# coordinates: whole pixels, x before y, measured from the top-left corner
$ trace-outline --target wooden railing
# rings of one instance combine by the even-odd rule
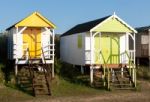
[[[46,46],[42,46],[42,51],[43,49],[42,54],[44,54],[44,58],[51,59],[55,60],[54,59],[54,52],[55,50],[53,46],[56,46],[53,44],[47,44]],[[45,51],[45,49],[46,49],[46,50]]]
[[[91,50],[85,50],[85,61],[91,61]]]

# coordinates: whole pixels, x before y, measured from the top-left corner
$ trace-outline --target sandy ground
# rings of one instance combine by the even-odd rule
[[[87,96],[85,95],[81,96],[80,94],[80,96],[62,97],[45,97],[45,98],[41,96],[42,97],[34,98],[35,99],[24,101],[27,102],[150,102],[150,82],[146,81],[142,81],[139,83],[141,83],[140,87],[138,91],[134,91],[120,90],[115,90],[110,92],[106,92],[91,96]]]

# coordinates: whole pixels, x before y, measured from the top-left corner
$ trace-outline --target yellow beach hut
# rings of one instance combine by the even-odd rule
[[[46,69],[42,69],[45,70],[47,69],[43,66],[47,65],[45,66],[51,66],[47,68],[52,69],[52,75],[54,78],[54,36],[55,38],[54,30],[56,27],[54,24],[39,13],[37,12],[32,13],[32,14],[20,21],[8,28],[7,27],[8,35],[8,59],[15,62],[15,74],[18,75],[18,69],[21,64],[21,66],[25,66],[29,65],[28,69],[31,69],[34,67],[32,66],[37,67],[41,68],[42,67]],[[29,70],[31,71],[33,70]]]

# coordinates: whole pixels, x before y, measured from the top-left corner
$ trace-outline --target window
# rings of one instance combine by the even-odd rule
[[[148,48],[148,44],[141,44],[141,55],[144,56],[148,56],[149,49]]]
[[[82,35],[78,35],[78,48],[82,48]]]

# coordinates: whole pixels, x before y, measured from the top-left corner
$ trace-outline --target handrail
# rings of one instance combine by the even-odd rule
[[[34,73],[34,72],[31,65],[32,65],[32,61],[28,60],[31,58],[30,52],[28,47],[27,50],[29,54],[29,59],[26,61],[28,61],[29,71],[32,82],[32,87],[34,95],[35,95],[34,80],[34,76],[35,78]]]
[[[129,72],[130,76],[132,76],[131,80],[132,79],[131,81],[134,83],[135,88],[136,86],[136,69],[134,64],[131,58],[133,56],[130,56],[126,50],[126,54],[129,60]],[[131,53],[135,51],[131,51],[129,53],[131,52]],[[127,70],[128,70],[128,69],[127,68]]]
[[[50,70],[48,68],[48,64],[47,66],[46,61],[43,49],[41,49],[42,51],[42,61],[43,63],[44,61],[44,65],[42,62],[43,65],[43,69],[45,77],[48,90],[49,94],[51,94],[50,85],[50,84],[47,77],[46,73],[46,69],[47,67],[47,71]],[[51,76],[50,73],[51,72],[47,72],[49,76],[50,77]],[[45,66],[46,66],[46,67],[45,67]]]
[[[54,48],[50,48],[56,45],[54,44],[47,44],[46,46],[42,46],[41,48],[42,52],[42,54],[44,54],[44,57],[44,58],[48,56],[48,58],[51,58],[51,56],[54,61],[54,57],[53,59],[55,49]],[[45,53],[47,53],[46,55],[45,57]],[[46,51],[43,50],[46,49]],[[42,55],[42,56],[43,56],[43,55]]]
[[[100,51],[100,56],[101,54],[104,64],[104,78],[107,82],[107,87],[109,91],[110,88],[110,72],[108,67],[107,66],[107,62],[105,61],[103,53]],[[106,76],[106,68],[107,70],[107,79]],[[104,87],[105,85],[105,80],[104,82]]]

